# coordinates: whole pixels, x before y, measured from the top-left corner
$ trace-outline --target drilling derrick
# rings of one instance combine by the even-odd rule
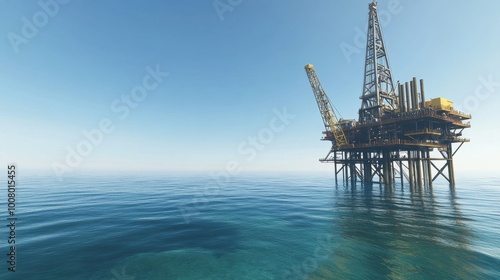
[[[363,88],[361,99],[362,99],[362,105],[359,111],[359,123],[366,123],[380,120],[381,116],[396,109],[396,94],[387,54],[380,25],[377,9],[377,2],[374,2],[369,5],[369,17],[367,37],[366,53]]]
[[[308,64],[305,69],[319,108],[325,127],[325,136],[322,140],[331,141],[332,146],[326,157],[320,161],[334,163],[336,183],[340,174],[345,183],[355,185],[358,180],[362,183],[382,183],[386,185],[392,185],[397,182],[403,184],[407,183],[412,187],[431,186],[437,178],[443,178],[453,185],[455,184],[453,161],[453,157],[463,144],[471,140],[462,137],[464,129],[472,127],[468,121],[472,116],[455,110],[452,101],[441,97],[426,100],[423,80],[418,81],[415,77],[408,82],[394,84],[377,12],[377,3],[373,2],[369,4],[369,15],[363,88],[361,97],[362,103],[359,112],[359,120],[338,120],[332,104],[324,91],[312,65]]]

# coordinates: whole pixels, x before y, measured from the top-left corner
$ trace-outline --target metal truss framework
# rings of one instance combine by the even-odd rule
[[[433,153],[431,148],[427,148],[416,150],[400,150],[394,151],[390,150],[373,152],[374,151],[341,151],[332,149],[322,161],[334,163],[335,177],[336,184],[340,176],[347,185],[351,184],[354,186],[359,182],[365,184],[382,183],[389,186],[399,183],[403,186],[406,182],[412,187],[423,186],[432,187],[434,181],[440,177],[444,178],[451,185],[455,185],[453,162],[453,156],[460,149],[464,142],[463,142],[454,150],[451,143],[447,147],[438,149],[438,153]]]
[[[397,106],[396,101],[395,87],[393,81],[392,75],[380,25],[377,9],[377,2],[372,2],[369,6],[369,19],[367,37],[366,54],[364,76],[363,89],[361,97],[362,101],[361,109],[359,111],[359,123],[367,123],[379,120],[385,112],[389,112],[395,110]]]

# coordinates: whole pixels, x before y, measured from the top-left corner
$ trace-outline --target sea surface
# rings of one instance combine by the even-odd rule
[[[173,175],[92,175],[69,177],[61,182],[52,177],[34,176],[18,176],[16,215],[16,273],[7,271],[7,227],[0,228],[0,279],[95,279],[118,280],[163,279],[452,279],[500,279],[500,177],[457,178],[457,186],[453,189],[443,181],[430,188],[411,189],[408,185],[388,187],[378,185],[349,187],[335,184],[332,174],[296,174],[250,174],[233,177],[212,178],[207,174]],[[0,194],[0,220],[7,225],[7,191],[4,186]]]

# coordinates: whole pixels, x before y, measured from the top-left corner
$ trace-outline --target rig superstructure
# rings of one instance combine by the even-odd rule
[[[371,2],[369,6],[369,17],[363,87],[358,121],[338,119],[331,102],[323,89],[313,66],[309,63],[305,68],[325,126],[324,136],[322,140],[331,141],[332,147],[327,156],[319,161],[334,163],[336,183],[340,174],[347,184],[355,184],[358,180],[364,183],[382,183],[390,186],[400,180],[401,184],[408,183],[412,186],[430,186],[439,177],[446,179],[451,185],[455,185],[453,157],[463,144],[471,140],[462,137],[463,130],[470,127],[471,115],[455,110],[452,101],[441,97],[426,100],[423,80],[414,79],[404,83],[394,83],[377,11],[377,2]]]

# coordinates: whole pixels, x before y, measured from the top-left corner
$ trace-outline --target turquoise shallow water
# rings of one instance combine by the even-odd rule
[[[444,184],[437,184],[431,189],[411,190],[408,186],[388,188],[378,186],[349,188],[334,185],[333,176],[317,175],[269,175],[257,174],[233,178],[219,186],[208,175],[183,176],[86,176],[67,178],[63,183],[49,177],[19,177],[17,216],[17,273],[8,273],[6,263],[7,228],[0,229],[0,279],[96,279],[119,280],[160,279],[500,279],[500,179],[475,179],[459,178],[455,190]],[[7,205],[0,204],[0,218],[5,222]]]

